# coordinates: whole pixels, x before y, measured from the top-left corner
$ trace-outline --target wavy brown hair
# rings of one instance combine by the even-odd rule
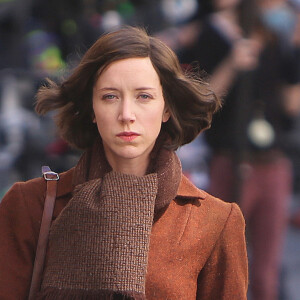
[[[180,146],[190,142],[202,131],[210,126],[213,113],[217,111],[220,106],[221,102],[202,79],[194,74],[190,75],[182,70],[177,57],[173,51],[157,38],[149,36],[144,29],[127,26],[119,30],[105,34],[98,39],[85,54],[78,65],[68,79],[59,84],[49,80],[47,84],[38,90],[36,109],[37,113],[44,114],[53,110],[57,111],[55,119],[60,135],[71,145],[81,149],[89,148],[95,139],[99,135],[96,124],[93,123],[92,93],[94,83],[108,65],[115,61],[128,58],[149,57],[160,79],[166,104],[171,116],[167,122],[162,124],[162,130],[169,135],[167,146],[171,149],[176,149]]]

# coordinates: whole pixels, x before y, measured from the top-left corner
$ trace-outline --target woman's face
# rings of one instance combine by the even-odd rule
[[[162,122],[166,122],[169,118],[169,114],[166,109],[159,77],[154,68],[149,58],[130,58],[117,61],[110,64],[101,74],[94,86],[93,91],[93,98],[94,122],[97,123],[98,130],[102,138],[104,149],[108,160],[112,165],[117,165],[123,161],[136,159],[143,163],[148,162],[149,156],[161,129]]]

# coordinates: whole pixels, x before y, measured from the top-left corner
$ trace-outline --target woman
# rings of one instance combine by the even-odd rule
[[[212,115],[221,104],[206,84],[198,79],[185,76],[174,53],[160,41],[147,35],[143,30],[127,27],[103,36],[89,49],[72,75],[59,86],[50,81],[49,86],[41,88],[37,95],[37,112],[42,113],[57,109],[56,121],[62,137],[72,145],[86,150],[75,168],[61,174],[59,182],[41,290],[37,299],[154,299],[246,299],[247,281],[247,260],[244,235],[244,220],[237,205],[223,202],[198,189],[182,175],[180,162],[173,150],[191,141],[203,130],[210,125]],[[43,179],[35,179],[24,183],[16,183],[2,200],[0,211],[0,257],[1,262],[0,299],[27,299],[44,199],[45,185]]]

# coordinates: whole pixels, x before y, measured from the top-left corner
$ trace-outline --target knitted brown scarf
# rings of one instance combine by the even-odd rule
[[[181,166],[176,154],[157,145],[152,152],[151,161],[147,174],[141,177],[119,173],[112,170],[105,157],[101,142],[97,141],[93,147],[83,155],[75,169],[73,181],[75,187],[72,198],[58,217],[51,226],[49,241],[49,252],[47,266],[44,272],[42,287],[37,299],[57,300],[114,299],[145,299],[145,283],[147,268],[150,237],[154,217],[175,198],[181,178]]]

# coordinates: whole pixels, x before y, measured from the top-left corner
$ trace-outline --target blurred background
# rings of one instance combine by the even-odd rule
[[[57,134],[51,114],[43,117],[37,116],[34,111],[35,93],[48,76],[55,81],[68,76],[83,54],[101,34],[126,24],[142,26],[169,45],[178,54],[184,70],[200,73],[223,100],[223,109],[215,116],[212,127],[190,144],[182,147],[178,151],[185,174],[199,187],[229,202],[237,202],[241,207],[246,219],[250,269],[249,300],[293,300],[300,299],[300,175],[300,0],[97,0],[0,0],[0,200],[13,183],[41,176],[41,165],[48,165],[57,172],[62,172],[74,166],[80,154],[78,150],[70,148]]]

